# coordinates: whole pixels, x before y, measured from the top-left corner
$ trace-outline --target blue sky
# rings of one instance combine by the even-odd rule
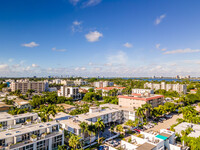
[[[1,0],[0,11],[0,76],[29,76],[66,75],[89,76],[150,76],[154,75],[159,76],[167,76],[184,75],[199,76],[200,59],[200,21],[199,17],[200,13],[199,4],[200,6],[200,0],[115,0],[16,0]]]

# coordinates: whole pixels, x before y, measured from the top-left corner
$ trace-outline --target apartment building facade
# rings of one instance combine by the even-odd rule
[[[94,81],[93,86],[99,88],[111,86],[114,86],[114,82],[104,81],[97,81],[99,82],[95,82]]]
[[[79,91],[79,87],[70,87],[63,85],[65,86],[61,86],[60,90],[58,90],[58,96],[64,96],[68,98],[71,97],[76,100],[78,100],[82,98],[81,92],[80,94]]]
[[[165,129],[161,129],[160,132],[155,132],[151,131],[154,133],[143,132],[141,131],[139,135],[131,135],[130,142],[129,142],[122,140],[121,143],[121,149],[128,150],[166,150],[164,149],[171,150],[181,150],[186,149],[181,145],[176,144],[176,140],[175,133],[171,131]],[[116,150],[116,149],[110,146],[109,149],[110,150]]]
[[[95,91],[97,91],[99,90],[102,91],[102,96],[108,96],[108,95],[111,95],[109,94],[109,91],[111,91],[111,90],[117,90],[117,92],[115,94],[117,94],[117,95],[121,95],[122,94],[122,90],[125,89],[125,87],[101,87],[101,88],[95,88]],[[115,96],[115,95],[112,95],[112,96]],[[113,93],[114,94],[114,93]]]
[[[51,121],[53,122],[49,122],[26,125],[10,130],[1,131],[0,134],[0,150],[53,150],[58,148],[58,145],[63,145],[64,143],[64,131],[59,129],[59,125],[60,124],[55,121]]]
[[[156,90],[163,89],[167,91],[171,90],[173,91],[177,91],[175,92],[186,94],[187,92],[187,85],[178,83],[176,84],[166,84],[165,82],[157,83],[148,83],[148,82],[144,84],[144,88],[150,88],[152,90]]]
[[[150,94],[154,94],[154,90],[148,89],[132,89],[132,93],[139,94],[149,93]]]
[[[143,106],[141,105],[148,103],[146,104],[151,104],[153,108],[163,104],[164,97],[163,95],[147,94],[133,94],[129,96],[127,95],[120,95],[118,96],[119,102],[119,106],[124,107],[128,107],[133,109],[137,109],[138,108]]]
[[[1,112],[0,115],[0,124],[2,124],[3,129],[10,129],[16,126],[17,125],[25,123],[28,119],[29,120],[32,122],[37,120],[38,118],[38,114],[36,113],[27,113],[15,115],[11,115],[5,112]]]
[[[35,82],[37,81],[31,81],[21,80],[19,81],[13,82],[10,84],[11,90],[11,91],[15,92],[13,91],[19,90],[22,92],[20,93],[25,93],[29,90],[31,89],[38,93],[40,93],[48,90],[48,82],[39,81]]]

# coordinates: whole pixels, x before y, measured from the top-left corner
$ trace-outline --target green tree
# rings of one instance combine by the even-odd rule
[[[78,145],[80,145],[80,141],[81,137],[77,136],[73,134],[72,134],[70,138],[69,139],[68,144],[69,142],[69,146],[73,148],[73,150],[76,150]]]
[[[104,131],[105,127],[105,125],[103,121],[102,122],[101,118],[98,118],[97,122],[95,122],[95,126],[98,132],[97,131],[98,137],[98,145],[99,143],[99,138],[100,132]]]
[[[48,123],[50,115],[52,115],[54,118],[57,112],[56,111],[56,106],[55,105],[51,105],[51,104],[47,106],[43,105],[40,107],[40,113],[43,118],[43,120],[47,121]]]
[[[145,115],[144,113],[145,109],[141,107],[138,107],[136,110],[136,116],[138,117],[142,124],[143,124],[143,119]]]

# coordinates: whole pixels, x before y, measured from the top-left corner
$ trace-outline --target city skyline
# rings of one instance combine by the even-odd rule
[[[200,22],[197,18],[200,12],[199,7],[200,1],[196,0],[192,3],[186,0],[181,1],[175,0],[162,1],[134,0],[46,0],[42,1],[36,0],[23,0],[19,1],[11,0],[10,1],[2,0],[0,7],[0,48],[1,52],[0,59],[0,76],[18,77],[25,76],[71,75],[80,76],[90,76],[121,77],[130,76],[134,77],[169,76],[184,75],[199,76],[199,72],[200,62],[199,57],[200,51],[199,44],[200,39],[198,36],[200,32],[198,29]]]

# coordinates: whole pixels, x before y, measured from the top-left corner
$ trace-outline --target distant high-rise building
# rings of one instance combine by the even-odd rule
[[[166,84],[165,82],[157,83],[148,83],[148,82],[144,84],[144,88],[149,88],[153,90],[153,89],[156,90],[163,89],[167,91],[171,90],[176,91],[179,93],[181,93],[186,94],[187,90],[187,85],[183,84],[178,84],[180,83],[174,84]]]
[[[40,93],[48,90],[48,82],[40,81],[35,82],[37,81],[20,80],[15,81],[17,82],[11,82],[10,87],[11,87],[11,91],[21,90],[20,91],[22,92],[20,93],[25,93],[30,89],[35,90],[33,91],[38,92]]]

